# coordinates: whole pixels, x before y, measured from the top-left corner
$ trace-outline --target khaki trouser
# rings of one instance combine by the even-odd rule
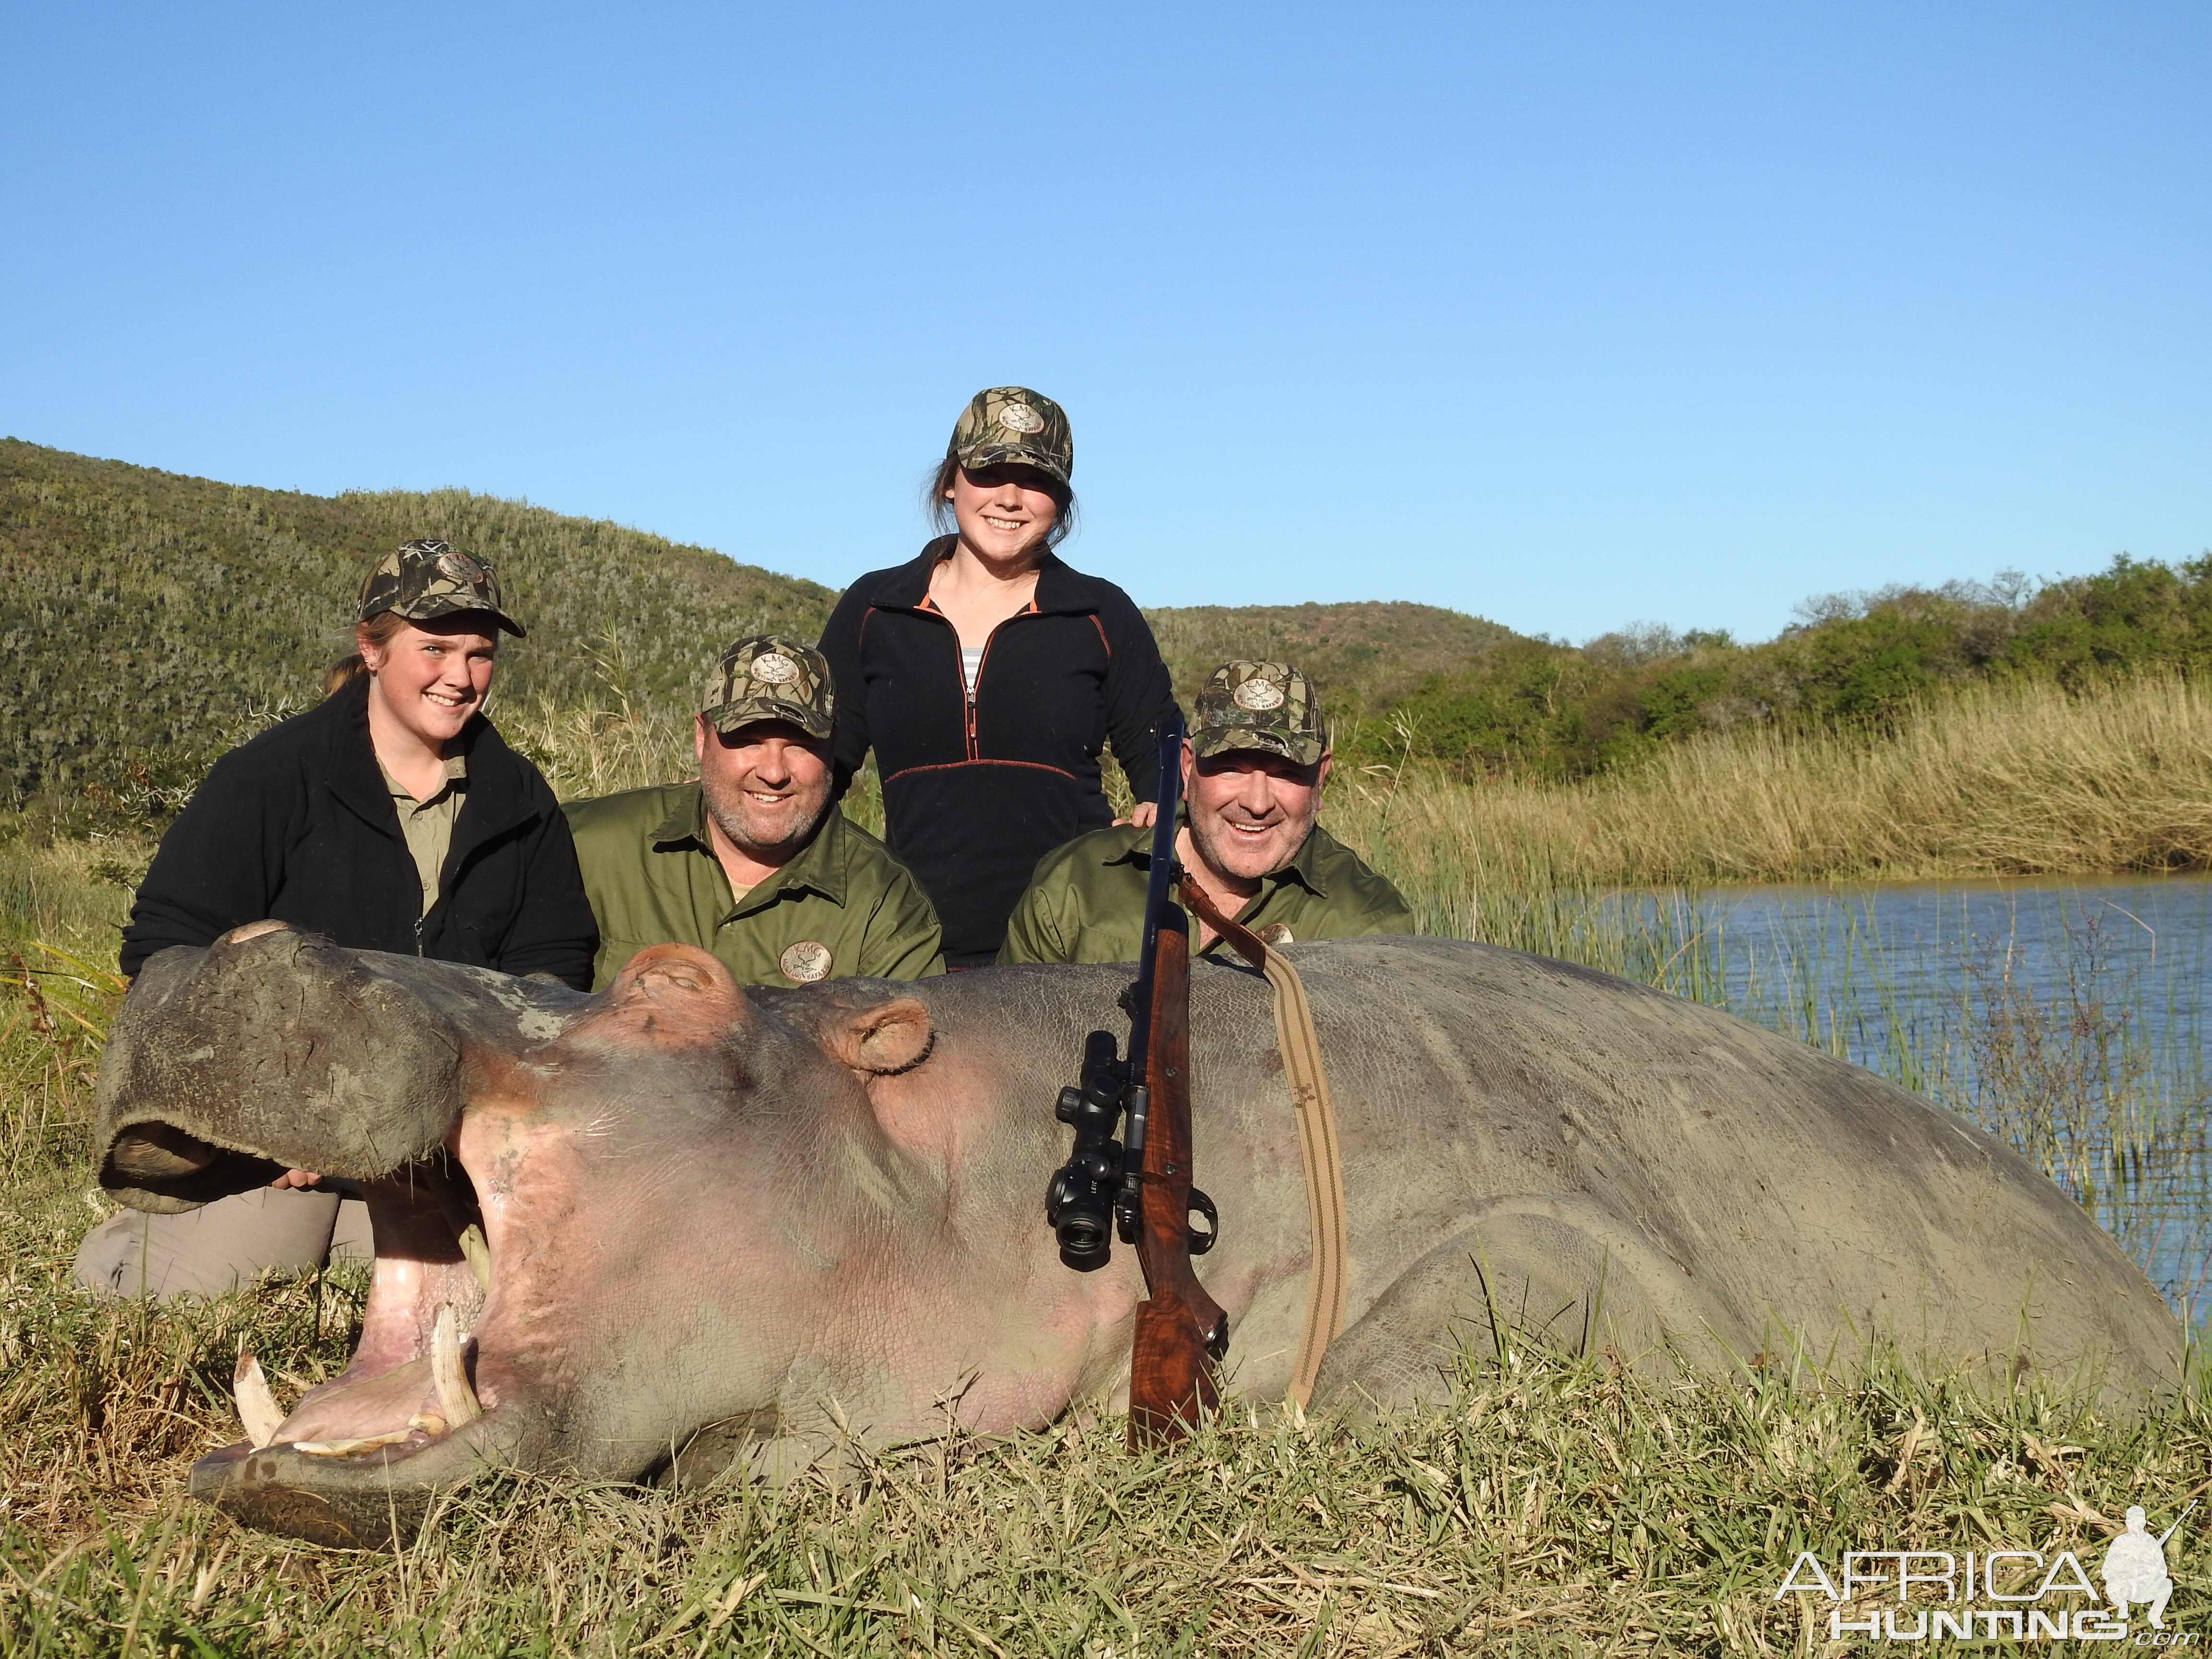
[[[250,1283],[267,1269],[288,1274],[310,1272],[343,1255],[372,1261],[374,1251],[366,1206],[360,1200],[326,1191],[260,1188],[179,1213],[154,1215],[127,1208],[91,1230],[76,1259],[76,1280],[83,1286],[123,1296],[148,1296],[164,1301],[183,1294],[218,1295]]]

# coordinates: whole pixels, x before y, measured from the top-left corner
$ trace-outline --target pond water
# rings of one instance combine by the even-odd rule
[[[2008,1136],[2097,1213],[2178,1307],[2197,1317],[2212,1310],[2212,1229],[2208,1227],[2207,1080],[2203,1055],[2208,953],[2212,953],[2212,878],[2179,877],[1929,884],[1754,888],[1644,900],[1647,922],[1684,941],[1673,986],[1866,1065]]]

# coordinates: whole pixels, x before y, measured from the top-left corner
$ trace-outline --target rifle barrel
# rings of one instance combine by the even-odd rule
[[[1144,927],[1139,957],[1140,971],[1133,998],[1130,1063],[1133,1078],[1141,1081],[1150,1042],[1155,945],[1160,916],[1171,895],[1177,874],[1175,845],[1180,803],[1184,728],[1180,713],[1172,710],[1159,727],[1158,752],[1159,773],[1156,801],[1158,814],[1152,830]]]

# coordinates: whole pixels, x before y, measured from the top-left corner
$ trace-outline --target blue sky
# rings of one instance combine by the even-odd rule
[[[1085,526],[1066,554],[1151,605],[1407,598],[1577,640],[1636,619],[1771,635],[1806,594],[1898,581],[2098,568],[2116,551],[2177,559],[2212,546],[2212,9],[2199,4],[1183,6],[65,6],[48,2],[0,16],[0,124],[8,258],[0,261],[0,431],[46,444],[242,483],[310,489],[458,484],[631,524],[832,584],[911,556],[924,535],[915,491],[969,392],[995,382],[1033,385],[1070,409]]]

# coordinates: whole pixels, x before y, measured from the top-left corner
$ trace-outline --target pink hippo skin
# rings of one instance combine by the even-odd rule
[[[119,1014],[100,1073],[101,1184],[141,1208],[179,1210],[300,1166],[361,1182],[370,1202],[379,1255],[359,1352],[343,1376],[307,1394],[272,1435],[203,1458],[192,1487],[246,1523],[331,1545],[383,1545],[412,1534],[432,1493],[498,1465],[617,1479],[782,1471],[860,1444],[1043,1426],[1082,1403],[1119,1404],[1141,1280],[1132,1250],[1090,1274],[1061,1265],[1041,1200],[1069,1139],[1052,1109],[1095,1030],[1125,1036],[1125,968],[1008,968],[904,985],[852,979],[795,991],[740,990],[714,959],[687,946],[653,946],[599,996],[450,964],[346,950],[266,925],[149,963]],[[1390,939],[1298,947],[1339,1114],[1351,1230],[1348,1315],[1316,1398],[1368,1408],[1437,1392],[1460,1346],[1610,1345],[1643,1365],[1715,1364],[1792,1348],[1835,1365],[1880,1334],[1942,1363],[2056,1372],[2126,1395],[2173,1380],[2180,1330],[2136,1267],[2037,1170],[1989,1136],[1878,1078],[1721,1013],[1574,966],[1461,942]],[[1302,1170],[1264,981],[1209,962],[1193,970],[1193,1076],[1196,1176],[1220,1207],[1222,1240],[1197,1267],[1231,1319],[1231,1395],[1281,1397],[1304,1307],[1310,1236]],[[479,1274],[461,1240],[480,1227]]]

